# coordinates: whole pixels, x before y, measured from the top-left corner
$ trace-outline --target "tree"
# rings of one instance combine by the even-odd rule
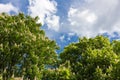
[[[46,65],[50,65],[56,62],[57,56],[56,52],[55,51],[58,47],[55,42],[49,39],[45,36],[45,32],[44,31],[40,29],[41,24],[39,23],[37,23],[38,17],[33,18],[27,15],[25,15],[21,13],[17,15],[8,15],[4,13],[3,13],[1,14],[0,15],[0,66],[0,73],[2,76],[4,80],[8,80],[9,78],[18,76],[23,77],[26,79],[28,79],[27,78],[31,80],[40,78],[42,70],[45,66]]]
[[[120,80],[120,41],[118,40],[114,40],[113,42],[112,40],[113,51],[118,55],[118,59],[116,59],[115,63],[116,61],[116,63],[113,68],[112,74],[113,78],[113,80]]]
[[[115,65],[117,65],[119,60],[119,56],[117,54],[114,50],[115,50],[113,45],[112,44],[109,40],[108,38],[101,36],[97,36],[94,38],[90,38],[88,39],[85,37],[81,39],[80,39],[78,43],[73,43],[66,47],[65,47],[64,51],[60,54],[60,57],[63,63],[67,62],[65,61],[70,61],[70,64],[72,73],[75,73],[77,80],[115,80],[113,79],[113,75],[112,73],[114,69]]]
[[[114,40],[113,42],[112,40],[113,51],[118,55],[120,55],[120,41]]]
[[[59,67],[55,68],[49,68],[44,70],[43,77],[42,76],[43,79],[41,80],[76,80],[74,75],[71,71],[70,69],[70,65],[69,62],[67,62],[65,63],[60,65]]]
[[[45,36],[45,32],[40,28],[41,24],[37,22],[38,18],[38,17],[33,18],[27,15],[25,15],[21,13],[17,15],[8,15],[4,13],[3,13],[1,14],[0,15],[0,80],[6,80],[23,78],[25,80],[120,80],[120,41],[114,41],[110,42],[108,38],[101,36],[97,36],[94,38],[86,38],[86,37],[79,39],[79,43],[72,43],[66,47],[60,55],[59,59],[56,53],[56,49],[58,49],[58,47],[54,41]]]

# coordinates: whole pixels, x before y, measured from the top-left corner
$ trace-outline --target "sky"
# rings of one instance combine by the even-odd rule
[[[3,12],[5,12],[9,14],[19,14],[17,13],[22,12],[25,14],[29,15],[33,17],[37,16],[41,19],[38,20],[38,22],[42,23],[42,28],[46,33],[47,36],[51,39],[56,41],[57,43],[61,48],[60,52],[64,47],[65,46],[73,42],[77,42],[79,37],[80,38],[85,36],[89,38],[92,37],[94,37],[98,35],[102,35],[106,36],[111,39],[109,40],[118,39],[119,41],[120,37],[120,0],[0,0],[0,13]]]

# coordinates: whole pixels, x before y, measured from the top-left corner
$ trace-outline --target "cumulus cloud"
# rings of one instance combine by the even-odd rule
[[[83,22],[85,21],[89,23],[94,23],[94,22],[97,18],[97,16],[93,13],[86,9],[87,10],[80,11],[76,9],[72,8],[70,8],[68,15],[70,23],[71,21],[71,25],[73,25],[79,23],[80,18]],[[72,21],[72,19],[77,19],[74,21]],[[77,20],[78,20],[78,21],[77,22]]]
[[[46,24],[47,24],[48,28],[49,29],[53,29],[51,30],[58,31],[59,29],[59,16],[56,15],[57,10],[56,6],[57,8],[57,3],[53,0],[29,0],[29,5],[28,9],[29,7],[28,11],[30,15],[34,17],[37,16],[40,18],[39,23],[40,21],[43,25]]]
[[[16,13],[18,12],[18,9],[10,3],[4,4],[1,3],[0,6],[0,13],[4,12],[9,13],[12,11]]]
[[[118,0],[98,0],[100,1],[96,0],[85,0],[84,4],[83,2],[81,7],[79,3],[76,3],[76,5],[71,4],[71,7],[69,8],[68,15],[68,21],[70,24],[68,29],[72,32],[73,32],[80,36],[84,36],[93,37],[99,34],[106,33],[112,34],[114,32],[120,32],[120,11],[119,9],[120,5],[120,1]],[[74,2],[75,4],[75,1]]]
[[[55,31],[59,31],[59,17],[55,15],[51,16],[46,18],[46,22],[48,26],[48,29],[53,29]]]

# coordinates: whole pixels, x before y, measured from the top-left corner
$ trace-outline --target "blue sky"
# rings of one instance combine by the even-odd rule
[[[56,40],[57,44],[62,48],[72,42],[76,42],[78,41],[78,37],[84,37],[82,36],[90,37],[94,37],[97,35],[103,35],[108,36],[111,40],[115,39],[119,39],[120,37],[120,0],[0,0],[0,13],[3,12],[4,12],[11,14],[12,13],[16,14],[20,12],[30,15],[33,17],[37,16],[40,18],[38,22],[41,22],[43,26],[42,27],[45,31],[47,36],[51,39]]]

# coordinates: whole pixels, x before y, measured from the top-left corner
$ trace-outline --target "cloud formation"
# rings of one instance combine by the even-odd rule
[[[40,18],[39,23],[40,21],[43,25],[46,24],[47,24],[49,30],[50,29],[56,31],[60,30],[59,29],[59,16],[56,15],[57,10],[56,6],[57,8],[57,3],[53,0],[29,0],[29,8],[28,6],[29,10],[28,11],[30,15],[34,17],[37,16]]]
[[[7,13],[13,12],[18,13],[18,9],[10,3],[4,4],[1,3],[0,6],[0,13],[4,12]]]
[[[72,32],[73,32],[80,36],[84,36],[93,37],[99,34],[106,33],[112,34],[114,32],[120,32],[120,11],[119,9],[120,5],[120,1],[118,0],[99,0],[101,1],[93,0],[85,0],[84,4],[83,2],[82,5],[82,6],[78,3],[77,2],[74,6],[72,3],[70,9],[69,7],[68,17],[68,21],[70,24],[68,29]],[[75,3],[75,1],[73,2]]]

